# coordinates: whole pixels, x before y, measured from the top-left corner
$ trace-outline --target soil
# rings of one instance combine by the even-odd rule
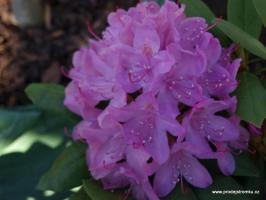
[[[87,24],[90,23],[94,31],[99,35],[106,25],[106,18],[109,13],[118,7],[127,8],[137,2],[132,1],[116,0],[112,1],[98,0],[84,0],[72,1],[74,0],[59,0],[45,1],[45,20],[44,25],[37,27],[20,28],[15,25],[10,6],[8,0],[0,0],[0,92],[0,106],[11,106],[25,104],[29,102],[24,92],[25,87],[30,83],[35,82],[49,82],[66,84],[67,81],[60,72],[60,68],[63,66],[66,68],[71,67],[71,61],[73,52],[80,48],[81,46],[86,44],[90,36],[87,29]]]

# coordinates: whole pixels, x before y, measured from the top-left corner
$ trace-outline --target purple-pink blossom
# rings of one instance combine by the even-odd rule
[[[200,159],[216,159],[221,172],[226,175],[231,175],[235,167],[233,154],[238,151],[248,150],[249,132],[240,125],[240,121],[235,114],[237,100],[231,94],[237,86],[236,74],[240,65],[240,59],[232,59],[233,45],[226,49],[222,47],[218,39],[208,32],[208,25],[204,18],[198,17],[188,17],[184,14],[185,6],[167,0],[161,7],[156,2],[143,2],[125,12],[122,8],[110,14],[108,18],[109,25],[102,35],[102,39],[96,40],[90,40],[88,46],[82,48],[73,55],[73,67],[68,74],[72,81],[66,89],[65,105],[72,111],[81,116],[83,120],[73,129],[73,140],[84,140],[88,145],[86,160],[91,174],[96,180],[101,180],[105,189],[129,188],[137,200],[156,200],[169,194],[180,183],[187,182],[195,187],[206,188],[212,184],[212,177],[205,167],[200,163]],[[104,101],[106,106],[101,106]]]

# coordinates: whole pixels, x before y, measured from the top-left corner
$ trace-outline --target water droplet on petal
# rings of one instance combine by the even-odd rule
[[[153,124],[149,124],[149,128],[153,129],[154,127],[154,125]]]
[[[144,122],[143,121],[139,121],[139,122],[140,125],[144,125]]]

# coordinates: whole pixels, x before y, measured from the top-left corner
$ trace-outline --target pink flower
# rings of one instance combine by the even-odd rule
[[[231,175],[235,168],[233,153],[240,150],[248,150],[249,133],[240,125],[239,121],[235,116],[236,100],[231,93],[237,86],[236,76],[240,63],[240,59],[232,60],[230,56],[234,50],[234,45],[226,49],[221,47],[218,39],[208,32],[208,25],[204,19],[199,17],[186,17],[184,13],[185,6],[167,0],[161,7],[153,2],[143,2],[127,11],[120,9],[110,14],[108,18],[109,25],[104,32],[101,40],[90,40],[90,45],[82,48],[74,54],[73,62],[74,68],[70,71],[69,76],[72,80],[66,89],[65,105],[73,112],[81,116],[83,120],[73,130],[73,140],[83,140],[88,144],[87,157],[87,162],[90,172],[95,179],[102,181],[105,189],[128,188],[137,200],[156,200],[170,193],[180,181],[185,180],[193,186],[202,188],[207,187],[212,183],[212,179],[205,167],[198,161],[202,159],[217,159],[218,165],[224,175]]]

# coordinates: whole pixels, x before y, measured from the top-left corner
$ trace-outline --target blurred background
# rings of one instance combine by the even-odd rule
[[[73,52],[82,46],[86,44],[89,36],[87,28],[89,22],[94,30],[99,35],[106,25],[106,18],[109,13],[119,7],[126,8],[137,3],[133,1],[117,0],[108,1],[104,0],[9,0],[0,0],[0,105],[5,106],[13,106],[27,103],[28,101],[24,93],[24,89],[26,85],[32,82],[43,82],[66,83],[60,72],[60,66],[71,67],[71,61]]]

